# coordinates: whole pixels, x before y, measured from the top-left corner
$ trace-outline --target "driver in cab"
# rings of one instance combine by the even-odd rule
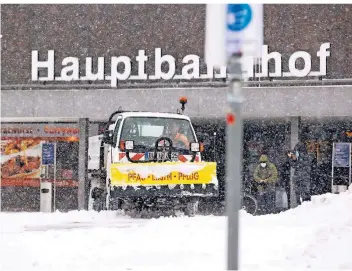
[[[167,135],[165,136],[169,136],[172,141],[176,143],[177,142],[183,143],[184,147],[188,149],[190,148],[190,143],[186,135],[180,133],[181,126],[180,124],[176,122],[172,122],[169,130],[170,135]]]

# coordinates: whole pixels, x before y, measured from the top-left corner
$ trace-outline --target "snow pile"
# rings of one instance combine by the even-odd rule
[[[115,211],[100,212],[100,213],[93,211],[73,211],[66,213],[62,213],[58,211],[55,214],[51,213],[0,213],[0,234],[11,233],[16,233],[28,230],[41,230],[51,228],[61,228],[74,227],[78,224],[105,225],[108,223],[116,221],[116,217],[117,215]],[[122,217],[122,219],[129,220],[128,217]]]
[[[260,247],[265,251],[265,246],[271,250],[275,246],[276,257],[273,255],[269,256],[266,252],[254,261],[253,267],[269,267],[271,261],[273,267],[282,268],[290,268],[298,270],[307,268],[320,269],[352,269],[352,260],[349,249],[352,243],[352,215],[351,211],[352,201],[352,185],[349,190],[340,194],[327,194],[313,197],[311,202],[306,202],[296,208],[280,214],[251,218],[252,224],[248,227],[247,223],[248,219],[244,220],[242,226],[248,228],[242,230],[241,236],[244,249],[244,260],[247,258],[246,253],[257,238]],[[244,261],[245,267],[250,267],[251,264],[247,265]],[[250,235],[250,231],[255,232]]]
[[[152,219],[132,219],[114,212],[104,212],[100,213],[80,211],[67,213],[44,214],[36,213],[21,213],[14,214],[0,213],[1,234],[0,251],[0,270],[46,270],[169,270],[226,270],[226,217],[207,216]],[[328,194],[313,197],[312,201],[303,204],[295,209],[280,214],[254,217],[241,211],[240,245],[241,251],[240,257],[242,270],[261,270],[352,269],[352,259],[350,249],[352,242],[352,188],[348,191],[337,195]]]

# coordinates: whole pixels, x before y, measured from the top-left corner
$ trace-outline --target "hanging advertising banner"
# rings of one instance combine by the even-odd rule
[[[335,143],[334,157],[333,158],[334,167],[340,167],[349,168],[351,165],[350,166],[351,147],[351,143]]]
[[[7,137],[13,138],[14,137],[34,137],[67,138],[72,137],[79,138],[79,129],[76,124],[41,124],[37,123],[23,124],[1,123],[1,136],[3,139]]]
[[[209,67],[220,68],[227,65],[226,50],[225,35],[226,37],[226,10],[227,4],[206,4],[206,16],[205,37],[205,41],[204,54],[205,62]]]

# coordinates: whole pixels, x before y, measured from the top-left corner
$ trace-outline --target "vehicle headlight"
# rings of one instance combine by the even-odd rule
[[[200,150],[200,144],[196,142],[194,142],[190,144],[190,148],[192,152],[199,152]]]
[[[134,148],[134,141],[130,140],[126,140],[128,141],[125,141],[125,149],[128,150],[133,150]]]

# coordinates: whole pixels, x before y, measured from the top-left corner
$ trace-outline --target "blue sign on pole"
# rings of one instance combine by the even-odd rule
[[[227,13],[227,27],[229,31],[233,31],[238,32],[236,31],[241,31],[247,27],[251,21],[252,19],[252,11],[250,5],[246,4],[228,4]]]
[[[351,157],[350,148],[350,143],[337,143],[335,144],[334,163],[334,167],[350,167],[350,155]]]
[[[54,144],[52,143],[43,143],[42,146],[42,165],[54,165],[55,159],[54,155],[55,157]]]
[[[248,72],[249,69],[253,69],[253,58],[260,58],[262,54],[263,36],[263,4],[228,4],[226,8],[226,54],[227,58],[233,57],[231,56],[239,53],[242,55],[243,59],[244,70]]]

